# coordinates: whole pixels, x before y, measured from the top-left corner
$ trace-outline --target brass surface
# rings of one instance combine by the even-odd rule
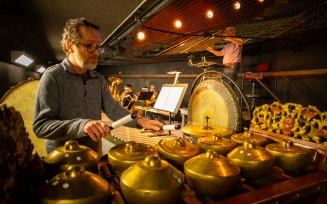
[[[256,146],[254,142],[250,140],[245,140],[242,146],[237,147],[227,154],[227,159],[241,168],[241,174],[244,178],[253,179],[258,179],[267,177],[271,175],[275,162],[275,157],[264,148],[259,146]]]
[[[247,130],[243,132],[245,133],[240,133],[234,134],[231,136],[231,140],[232,140],[238,145],[243,145],[244,141],[246,140],[250,140],[252,141],[258,146],[264,147],[267,143],[268,142],[268,138],[254,133],[254,132]]]
[[[189,159],[184,163],[184,171],[186,179],[190,187],[199,195],[203,195],[211,197],[215,197],[226,193],[230,191],[238,181],[241,172],[240,168],[236,165],[227,160],[224,156],[220,155],[214,150],[208,150],[207,152],[196,156]]]
[[[120,176],[126,169],[134,164],[138,161],[143,160],[149,155],[157,155],[156,149],[152,147],[152,146],[140,143],[137,143],[133,141],[132,141],[117,145],[111,148],[108,152],[108,158],[109,162],[116,174]]]
[[[230,86],[219,78],[218,80],[212,79],[207,79],[201,82],[194,90],[190,98],[188,106],[188,118],[189,124],[194,125],[199,125],[204,126],[204,124],[209,124],[205,126],[216,127],[220,127],[232,130],[236,132],[240,131],[241,127],[241,115],[240,106],[237,100],[237,96]],[[208,123],[206,121],[206,117],[210,117]]]
[[[68,204],[72,203],[81,204],[87,204],[91,203],[104,204],[109,203],[111,198],[111,192],[109,187],[109,183],[104,179],[97,175],[87,171],[81,166],[72,166],[67,169],[67,171],[59,174],[43,185],[38,189],[37,196],[40,204],[46,204],[63,203]]]
[[[183,167],[185,161],[190,158],[199,154],[200,150],[198,146],[187,141],[181,138],[176,138],[178,139],[164,139],[160,140],[157,146],[157,147],[159,154],[163,156],[166,160],[174,165],[176,165],[179,167]]]
[[[197,140],[197,146],[199,146],[200,150],[200,151],[205,152],[210,149],[216,150],[219,154],[226,156],[227,154],[228,153],[236,147],[236,143],[230,139],[224,138],[221,135],[217,134],[213,134],[212,136],[202,137]]]
[[[161,160],[159,156],[150,155],[152,156],[147,156],[144,160],[136,162],[136,163],[122,173],[120,180],[121,189],[125,198],[129,204],[150,203],[162,204],[175,203],[179,200],[183,188],[184,178],[185,180],[183,173],[178,170],[173,166],[165,160]]]
[[[214,126],[198,125],[189,125],[183,127],[182,130],[184,133],[201,137],[210,136],[214,134],[219,134],[223,136],[224,137],[229,136],[234,133],[232,129],[230,129],[218,126]]]
[[[312,150],[296,146],[295,147],[293,142],[289,140],[283,140],[279,143],[269,144],[264,147],[269,151],[269,152],[275,156],[275,165],[281,167],[283,170],[288,171],[294,172],[299,171],[303,171],[308,165],[308,164],[314,160],[314,153]]]
[[[33,131],[32,126],[34,118],[34,106],[35,98],[37,90],[39,84],[39,80],[28,80],[18,84],[12,88],[1,98],[0,103],[5,103],[9,106],[13,106],[16,110],[20,112],[23,118],[25,126],[31,140],[34,145],[34,151],[37,151],[40,156],[46,156],[45,146],[44,144],[44,140],[37,138]]]
[[[79,145],[77,141],[71,140],[66,142],[64,146],[58,148],[48,154],[44,159],[44,166],[47,174],[51,177],[67,170],[71,166],[82,166],[86,170],[97,174],[97,169],[98,155],[95,151],[83,145]]]

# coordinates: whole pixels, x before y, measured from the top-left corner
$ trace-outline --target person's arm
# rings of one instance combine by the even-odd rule
[[[223,38],[226,42],[227,41],[234,43],[239,46],[242,46],[244,42],[242,39],[233,37],[225,37]]]
[[[223,56],[222,52],[220,51],[215,50],[211,47],[209,47],[211,46],[207,47],[207,51],[211,52],[212,53],[217,56]]]

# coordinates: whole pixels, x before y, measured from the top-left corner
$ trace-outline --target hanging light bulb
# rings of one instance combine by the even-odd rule
[[[241,7],[241,3],[239,1],[235,1],[233,6],[234,6],[235,11],[236,10],[239,10]]]
[[[183,23],[179,20],[177,20],[174,22],[174,26],[177,28],[181,28],[182,24]]]
[[[137,39],[141,41],[145,39],[145,33],[141,31],[137,33]]]
[[[206,17],[208,18],[212,18],[213,16],[213,12],[210,10],[209,9],[206,13]]]

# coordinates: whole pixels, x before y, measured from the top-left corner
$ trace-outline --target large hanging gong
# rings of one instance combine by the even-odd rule
[[[217,126],[230,129],[236,132],[240,131],[241,127],[241,116],[240,105],[237,100],[237,96],[230,86],[224,81],[219,78],[215,79],[208,79],[201,82],[194,90],[190,98],[188,109],[188,119],[190,124],[195,125],[200,125],[205,126],[206,124],[210,126]]]
[[[0,103],[4,103],[8,106],[12,106],[18,111],[19,111],[23,118],[25,126],[31,140],[34,145],[34,150],[37,151],[40,156],[44,156],[46,155],[45,151],[44,140],[37,138],[34,133],[32,127],[34,115],[34,105],[36,93],[39,84],[39,80],[27,80],[18,84],[12,88],[1,98]]]

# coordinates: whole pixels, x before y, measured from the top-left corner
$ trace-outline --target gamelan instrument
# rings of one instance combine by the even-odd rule
[[[219,134],[223,136],[223,137],[232,135],[233,134],[233,130],[227,128],[216,126],[210,126],[194,125],[190,125],[182,128],[182,130],[184,133],[196,136],[204,137],[206,136],[210,136],[215,134]]]

